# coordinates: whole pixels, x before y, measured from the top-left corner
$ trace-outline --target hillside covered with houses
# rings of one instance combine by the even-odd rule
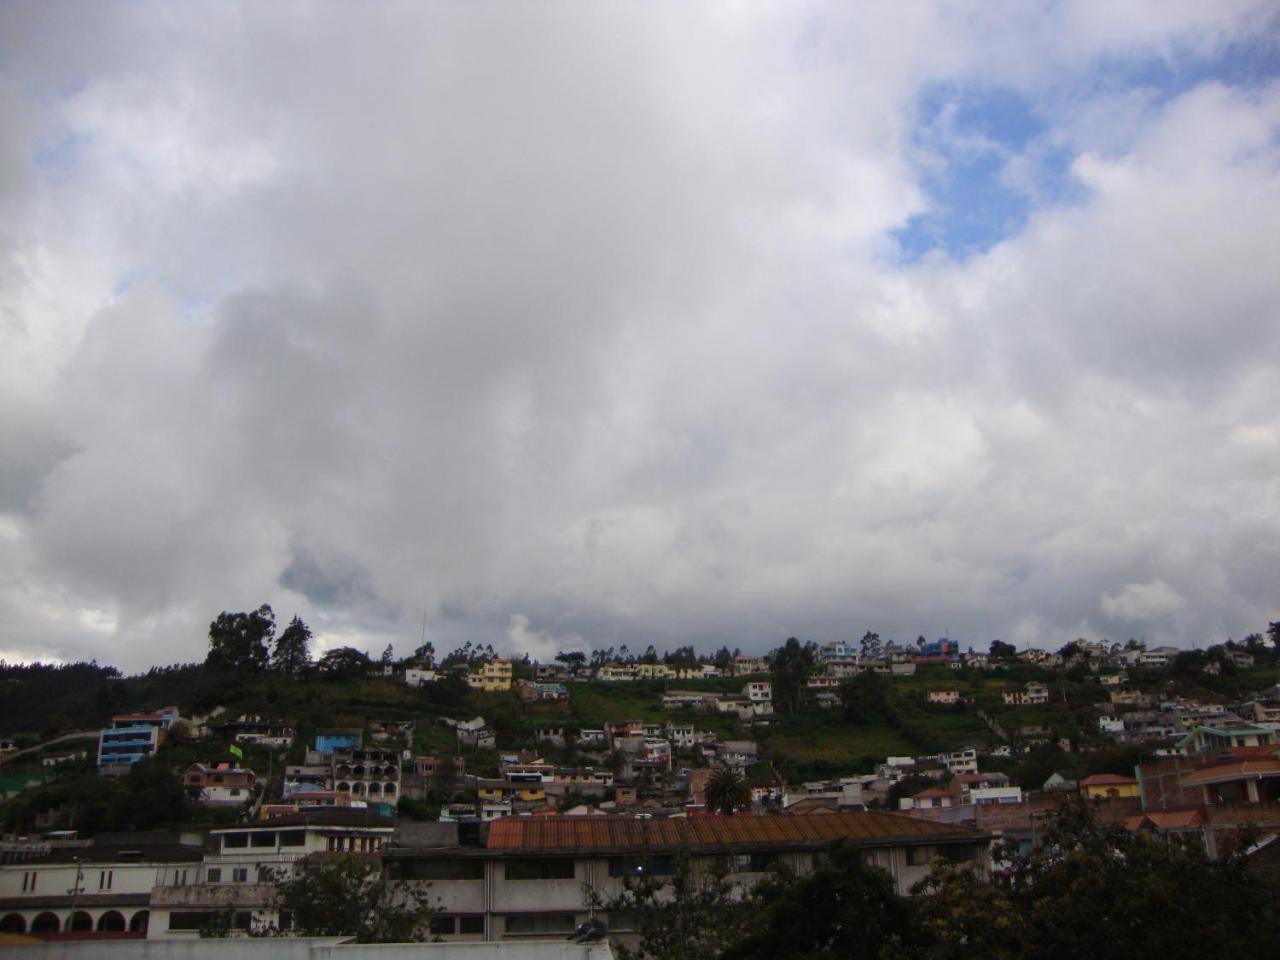
[[[440,656],[426,643],[406,659],[342,648],[312,662],[307,628],[296,619],[277,637],[269,608],[215,619],[207,661],[129,677],[97,664],[4,666],[0,890],[0,927],[12,931],[195,935],[226,907],[246,929],[281,922],[263,878],[303,854],[356,853],[377,858],[388,876],[483,879],[499,868],[501,844],[525,848],[535,823],[695,821],[703,817],[778,818],[779,828],[821,822],[847,840],[858,837],[863,814],[884,817],[885,866],[905,896],[952,843],[990,871],[1012,850],[1031,853],[1063,798],[1075,798],[1117,829],[1181,837],[1214,858],[1231,848],[1242,827],[1267,844],[1280,833],[1280,629],[1198,651],[1077,640],[1056,651],[1015,649],[997,640],[979,652],[946,639],[898,645],[868,632],[859,643],[787,641],[764,657],[723,649],[711,655],[565,651],[548,663],[467,647]],[[114,869],[132,875],[123,859],[101,870],[100,897],[68,912],[50,908],[35,865],[66,871],[78,857],[110,856],[108,840],[158,840],[144,862],[161,881],[130,892],[132,911],[112,902]],[[471,903],[464,883],[436,932],[450,940],[552,932],[583,920],[576,892],[533,907]],[[798,850],[799,839],[759,848],[746,832],[736,842],[748,874]],[[443,846],[461,857],[446,876],[411,851]],[[564,841],[586,859],[623,855],[581,839]]]

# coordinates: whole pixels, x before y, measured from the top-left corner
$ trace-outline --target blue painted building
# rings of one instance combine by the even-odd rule
[[[170,706],[152,713],[115,715],[110,726],[100,731],[97,763],[100,773],[116,775],[126,772],[131,765],[155,753],[164,739],[166,732],[179,720],[178,707]]]
[[[361,749],[363,745],[363,730],[350,728],[326,729],[318,730],[315,736],[315,750],[322,754],[330,754],[339,750],[354,750]]]
[[[921,656],[955,658],[960,653],[958,644],[945,637],[934,642],[925,644],[919,651]]]
[[[859,657],[860,647],[851,641],[843,640],[825,642],[821,647],[820,655],[823,660],[844,659],[850,659]]]

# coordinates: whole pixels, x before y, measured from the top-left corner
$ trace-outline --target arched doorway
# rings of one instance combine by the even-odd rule
[[[110,910],[101,915],[98,921],[97,928],[98,932],[123,932],[126,928],[125,920],[122,914],[114,910]]]
[[[0,932],[22,934],[26,932],[26,924],[25,920],[21,914],[11,913],[4,916],[0,921]]]
[[[67,929],[72,932],[91,932],[94,928],[93,921],[91,915],[83,911],[76,911],[72,916],[68,924]]]
[[[140,932],[144,933],[148,930],[149,916],[149,910],[142,910],[135,913],[130,921],[129,928],[131,932]]]
[[[45,912],[36,916],[31,924],[30,933],[55,933],[60,931],[60,922],[57,916],[50,912]]]

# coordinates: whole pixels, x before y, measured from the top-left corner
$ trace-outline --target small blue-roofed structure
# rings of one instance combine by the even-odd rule
[[[315,750],[322,754],[329,754],[339,750],[349,749],[350,750],[361,749],[363,745],[363,731],[355,728],[343,728],[339,729],[326,729],[318,730],[315,736]]]

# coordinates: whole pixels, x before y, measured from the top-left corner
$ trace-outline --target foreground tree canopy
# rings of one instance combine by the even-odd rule
[[[421,884],[392,886],[382,875],[376,858],[341,855],[325,860],[321,865],[310,865],[278,881],[277,901],[281,911],[291,914],[293,931],[302,936],[350,936],[362,943],[418,942],[428,939],[430,920],[436,911],[430,906],[428,886]]]

